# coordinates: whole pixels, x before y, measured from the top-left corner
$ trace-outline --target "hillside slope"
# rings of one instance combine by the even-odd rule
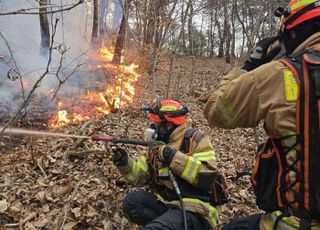
[[[131,224],[123,215],[121,208],[121,202],[124,196],[129,192],[137,189],[126,183],[120,176],[110,160],[109,147],[106,143],[76,140],[66,138],[2,137],[0,143],[0,227],[11,229],[138,229],[138,226]],[[196,100],[203,93],[216,87],[222,76],[230,70],[231,66],[218,59],[194,59],[178,58],[174,64],[169,93],[169,97],[178,99],[189,107],[191,119],[194,127],[209,135],[214,144],[218,157],[218,166],[227,179],[231,201],[222,209],[221,223],[224,223],[236,215],[247,215],[258,213],[248,175],[235,180],[239,172],[249,171],[253,162],[257,141],[262,142],[263,134],[261,127],[256,129],[241,129],[227,130],[210,128],[202,113],[204,105]],[[130,106],[103,118],[91,120],[78,126],[68,126],[55,131],[81,135],[89,135],[96,133],[137,138],[143,138],[143,133],[149,122],[140,108],[157,96],[165,97],[168,90],[167,86],[170,64],[168,60],[160,62],[152,82],[152,77],[143,74],[136,88],[137,92],[135,102]],[[138,146],[125,146],[134,157],[145,151],[144,147]]]

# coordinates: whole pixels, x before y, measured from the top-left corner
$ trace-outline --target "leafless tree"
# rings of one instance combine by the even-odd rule
[[[123,50],[126,36],[126,32],[128,16],[130,1],[131,0],[126,0],[123,7],[123,14],[121,22],[119,31],[116,42],[115,46],[115,50],[112,62],[114,64],[120,64],[121,60],[122,50]]]
[[[40,0],[39,3],[39,18],[40,24],[41,40],[40,51],[42,55],[46,56],[48,53],[50,45],[50,32],[48,18],[47,9],[48,5],[47,0]]]
[[[99,15],[98,0],[93,0],[93,22],[92,27],[91,40],[91,44],[93,47],[97,46],[98,40],[98,35]]]

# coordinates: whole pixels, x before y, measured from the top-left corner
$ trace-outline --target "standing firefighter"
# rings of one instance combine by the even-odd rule
[[[203,95],[202,99],[207,101],[204,113],[209,122],[212,126],[225,128],[248,127],[255,127],[262,119],[269,139],[258,151],[251,179],[256,196],[256,202],[259,208],[267,213],[233,220],[222,229],[320,229],[320,137],[319,133],[320,111],[320,1],[310,0],[292,0],[286,8],[278,8],[276,14],[281,20],[278,36],[261,40],[253,50],[242,68],[231,71],[218,89],[207,98]],[[286,51],[284,57],[277,60],[271,61],[281,49],[276,47],[277,39]]]
[[[220,205],[224,201],[220,195],[220,191],[224,189],[223,177],[217,172],[216,161],[216,156],[209,138],[201,133],[191,128],[186,116],[188,109],[176,100],[158,100],[146,108],[149,118],[153,123],[146,131],[146,135],[164,143],[150,148],[147,155],[141,157],[137,160],[133,160],[124,149],[115,148],[112,160],[124,177],[131,183],[137,186],[149,185],[153,193],[141,191],[129,193],[123,201],[123,209],[126,216],[132,221],[145,227],[142,229],[187,229],[206,229],[217,224],[219,213],[215,205]],[[170,173],[175,177],[182,196],[181,201],[175,191],[174,186],[170,178]],[[185,212],[183,212],[180,205],[182,202]],[[186,227],[184,221],[188,222]]]

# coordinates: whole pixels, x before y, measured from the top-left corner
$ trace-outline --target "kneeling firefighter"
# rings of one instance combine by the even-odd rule
[[[166,99],[162,100],[158,99],[144,110],[148,110],[148,117],[152,121],[152,125],[146,130],[146,136],[152,137],[161,144],[149,148],[148,153],[142,156],[137,160],[132,159],[123,148],[117,148],[113,149],[113,153],[112,160],[126,180],[137,186],[143,186],[149,184],[152,192],[139,191],[129,193],[125,198],[123,202],[123,210],[128,219],[142,226],[146,229],[207,229],[216,226],[219,215],[218,206],[224,203],[226,199],[224,191],[225,187],[224,177],[217,172],[216,157],[213,146],[208,137],[190,127],[190,121],[188,121],[186,116],[188,109],[179,102],[175,100]],[[180,190],[176,192],[175,187],[177,184]],[[176,179],[172,182],[172,177]]]

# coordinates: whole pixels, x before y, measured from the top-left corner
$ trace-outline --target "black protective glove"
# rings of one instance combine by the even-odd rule
[[[271,61],[281,50],[281,49],[280,45],[276,45],[273,43],[276,43],[278,39],[278,36],[271,36],[273,37],[268,37],[264,38],[256,43],[256,45],[252,50],[244,65],[244,66],[240,68],[243,69],[247,71],[250,71],[266,63]]]
[[[127,152],[123,149],[118,147],[114,148],[112,148],[112,152],[113,152],[112,158],[111,158],[114,164],[114,165],[119,166],[123,166],[127,164],[128,162],[128,156]]]
[[[158,157],[160,161],[164,163],[165,166],[169,166],[171,163],[174,156],[176,152],[176,150],[167,145],[162,145],[159,147],[158,154],[159,154]]]

